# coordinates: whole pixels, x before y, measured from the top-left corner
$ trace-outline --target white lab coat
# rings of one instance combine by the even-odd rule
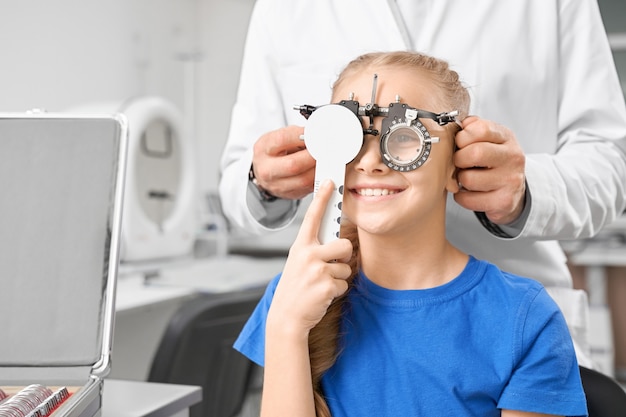
[[[474,214],[448,199],[447,232],[451,242],[467,253],[493,262],[502,269],[540,280],[557,298],[570,296],[567,309],[577,303],[585,304],[584,294],[571,292],[572,282],[558,241],[592,236],[622,212],[626,204],[626,108],[596,0],[414,0],[412,10],[394,18],[393,4],[380,0],[257,0],[249,27],[237,100],[233,109],[230,132],[221,163],[220,196],[229,221],[257,234],[288,225],[261,224],[252,213],[261,207],[258,202],[246,202],[253,143],[264,133],[291,124],[304,125],[304,119],[292,106],[303,104],[319,105],[330,102],[331,84],[344,65],[355,56],[369,51],[414,49],[447,60],[469,87],[472,98],[471,113],[507,126],[514,132],[526,154],[526,175],[532,203],[525,226],[514,240],[494,237],[480,225]],[[567,316],[573,334],[584,333],[587,317],[583,306]]]

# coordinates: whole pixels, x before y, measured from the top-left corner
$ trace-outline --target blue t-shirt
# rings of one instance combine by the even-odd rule
[[[342,324],[340,344],[341,352],[336,362],[322,378],[322,387],[333,417],[354,416],[475,416],[479,417],[500,416],[500,408],[569,416],[587,416],[586,402],[573,346],[565,321],[558,307],[538,282],[503,272],[490,263],[471,258],[460,276],[442,286],[421,290],[391,290],[378,286],[361,273],[355,278],[355,285],[349,293]],[[261,366],[264,362],[265,319],[279,276],[268,285],[266,293],[235,342],[235,348]]]

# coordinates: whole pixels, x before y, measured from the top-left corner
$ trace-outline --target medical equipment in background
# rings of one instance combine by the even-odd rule
[[[183,126],[181,113],[169,100],[156,96],[139,96],[116,103],[97,103],[82,105],[72,111],[124,114],[128,121],[129,133],[127,180],[125,186],[120,259],[123,264],[131,264],[139,268],[142,263],[156,263],[193,255],[193,249],[199,225],[195,167],[192,139]]]

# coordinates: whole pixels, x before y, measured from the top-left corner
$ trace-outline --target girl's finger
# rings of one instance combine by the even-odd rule
[[[298,234],[296,240],[301,240],[309,241],[316,240],[320,229],[322,218],[326,209],[326,206],[331,196],[335,186],[331,180],[324,180],[321,184],[314,198],[306,212]]]

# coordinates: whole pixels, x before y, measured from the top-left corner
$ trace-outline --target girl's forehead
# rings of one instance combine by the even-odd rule
[[[375,104],[386,107],[389,103],[397,101],[399,95],[400,102],[409,104],[413,107],[434,111],[433,106],[441,102],[441,94],[432,80],[425,72],[418,69],[402,68],[384,68],[367,68],[367,70],[352,74],[345,78],[333,93],[333,102],[344,99],[348,99],[352,93],[355,100],[363,104],[371,102],[372,96],[374,74],[378,74],[375,97]]]

